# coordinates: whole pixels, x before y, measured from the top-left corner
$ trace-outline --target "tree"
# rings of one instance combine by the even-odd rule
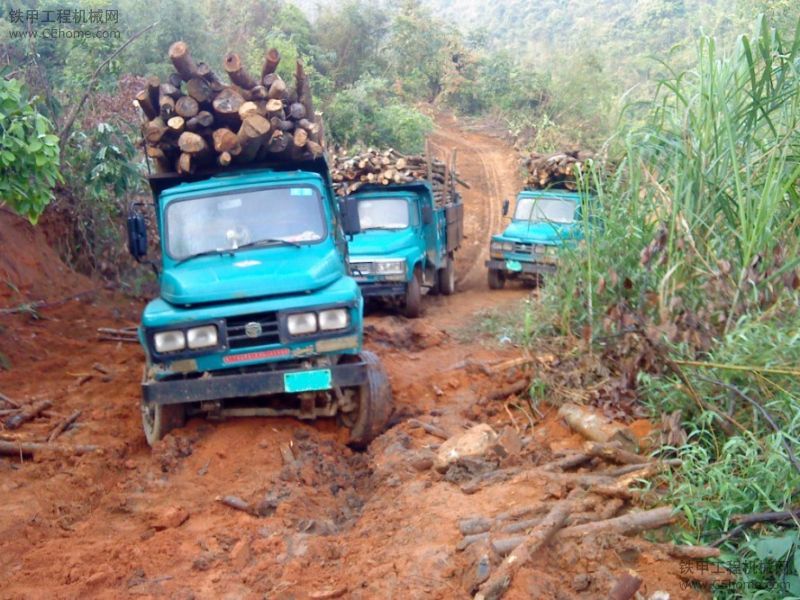
[[[41,213],[52,198],[54,185],[60,180],[58,136],[54,135],[51,122],[36,110],[21,82],[15,79],[0,78],[0,204],[8,204],[14,211],[35,223]]]

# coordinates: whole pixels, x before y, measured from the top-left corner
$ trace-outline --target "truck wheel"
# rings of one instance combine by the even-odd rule
[[[438,271],[438,288],[441,294],[446,295],[452,295],[455,291],[455,269],[453,257],[448,256],[444,267]]]
[[[490,289],[502,289],[505,284],[505,274],[501,270],[495,269],[488,269],[488,284]]]
[[[387,375],[378,357],[370,351],[363,351],[359,356],[367,365],[367,382],[361,385],[358,391],[358,404],[350,430],[348,445],[358,449],[363,449],[376,437],[382,432],[388,423],[392,407],[392,393]]]
[[[407,283],[403,313],[408,318],[418,318],[421,314],[421,310],[422,296],[419,272],[416,269],[411,281]]]
[[[186,415],[185,406],[181,404],[160,405],[155,403],[142,401],[141,406],[143,428],[148,445],[152,446],[161,439],[168,433],[174,429],[182,427],[185,423]]]

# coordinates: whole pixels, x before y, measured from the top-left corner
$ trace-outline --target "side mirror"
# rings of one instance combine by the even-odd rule
[[[358,212],[358,201],[354,198],[347,197],[342,200],[340,205],[342,220],[342,227],[345,235],[350,236],[360,233],[361,229],[360,224],[360,218]]]
[[[141,261],[147,254],[147,229],[144,217],[141,213],[132,210],[127,219],[128,248],[130,253],[137,261]]]
[[[504,199],[502,205],[502,214],[504,217],[508,215],[510,205],[510,201],[508,199]]]
[[[430,225],[433,221],[433,210],[431,206],[427,205],[422,207],[422,221],[424,225]]]

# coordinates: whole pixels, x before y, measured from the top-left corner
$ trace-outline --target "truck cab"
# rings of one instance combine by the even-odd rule
[[[490,258],[486,263],[488,270],[488,284],[491,289],[503,288],[507,279],[519,279],[539,283],[544,275],[554,273],[557,268],[559,249],[566,244],[575,243],[584,237],[580,214],[582,198],[580,193],[557,190],[525,190],[518,194],[510,223],[502,233],[492,236],[490,244]],[[504,200],[503,215],[507,217],[509,210],[509,201]]]
[[[452,202],[443,206],[437,205],[431,186],[426,180],[405,184],[363,186],[348,199],[356,205],[361,230],[349,241],[349,262],[351,271],[366,298],[384,298],[400,305],[406,317],[413,318],[420,316],[422,291],[426,288],[434,292],[449,295],[455,292],[454,254],[460,244],[463,228],[463,204],[455,193]]]
[[[138,333],[146,358],[141,407],[145,436],[151,445],[193,415],[225,416],[286,415],[304,419],[336,416],[350,431],[351,444],[362,447],[381,431],[390,416],[391,393],[386,375],[375,355],[362,350],[363,300],[358,286],[347,270],[345,234],[357,232],[357,214],[335,200],[324,158],[303,163],[192,176],[156,175],[150,178],[161,245],[160,295],[145,307]],[[146,230],[143,213],[135,210],[128,219],[130,252],[141,262],[146,252]]]

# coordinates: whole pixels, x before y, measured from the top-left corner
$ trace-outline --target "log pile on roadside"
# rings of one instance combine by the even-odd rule
[[[541,154],[534,151],[522,160],[527,172],[525,180],[525,186],[532,189],[563,188],[572,191],[577,190],[576,173],[584,170],[584,163],[594,157],[592,153],[585,151],[568,151],[551,154]]]
[[[222,65],[230,83],[224,83],[207,63],[194,61],[185,42],[177,41],[169,48],[169,58],[175,70],[164,82],[154,76],[148,77],[146,88],[137,93],[135,99],[145,118],[142,128],[146,155],[154,164],[156,173],[189,174],[200,168],[216,168],[249,163],[282,160],[301,160],[319,156],[323,151],[323,135],[321,122],[314,111],[310,84],[301,61],[297,61],[293,85],[288,84],[275,72],[281,57],[274,47],[266,53],[260,74],[253,75],[246,70],[238,54],[231,52],[225,56]]]
[[[432,186],[435,200],[438,206],[448,204],[454,200],[455,184],[470,187],[459,177],[455,167],[455,154],[451,155],[447,162],[433,156],[429,152],[424,155],[404,155],[393,149],[381,150],[370,148],[358,154],[334,153],[331,169],[333,184],[337,194],[343,196],[354,193],[365,184],[387,185],[409,183],[421,180],[428,180]]]
[[[466,494],[483,493],[483,497],[498,486],[544,486],[553,491],[538,501],[517,505],[514,509],[494,514],[467,514],[457,522],[461,538],[455,550],[466,554],[467,568],[465,584],[476,599],[500,599],[510,587],[516,573],[528,563],[537,551],[549,545],[576,541],[603,544],[602,537],[629,536],[671,525],[679,518],[673,506],[658,506],[657,494],[644,492],[641,482],[652,481],[663,473],[681,464],[680,460],[651,458],[638,453],[638,444],[623,425],[608,421],[584,407],[573,405],[560,413],[572,429],[588,440],[581,449],[553,456],[550,461],[532,465],[523,459],[525,444],[509,427],[499,436],[485,423],[449,437],[437,450],[432,466]],[[651,544],[652,550],[668,558],[710,559],[720,556],[718,548]],[[734,576],[723,569],[716,572],[714,583],[733,581]],[[681,574],[688,580],[709,583],[694,573]],[[634,583],[626,580],[620,587]]]
[[[33,400],[26,402],[18,401],[0,393],[0,456],[8,456],[21,458],[44,452],[72,455],[83,454],[97,450],[96,446],[74,445],[65,445],[56,443],[59,437],[75,425],[82,413],[79,409],[67,415],[52,410],[53,403],[49,400]],[[38,433],[20,431],[23,427],[36,422]]]

